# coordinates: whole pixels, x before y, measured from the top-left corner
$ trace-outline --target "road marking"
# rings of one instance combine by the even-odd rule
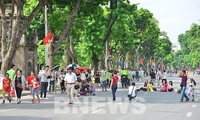
[[[6,112],[11,111],[16,109],[7,109],[5,110],[1,110],[0,112]]]
[[[186,115],[186,117],[191,117],[192,116],[192,112],[188,112]]]
[[[195,108],[196,107],[195,103],[193,106],[192,104],[192,108]]]
[[[93,113],[97,113],[103,111],[103,109],[99,109],[92,112]]]

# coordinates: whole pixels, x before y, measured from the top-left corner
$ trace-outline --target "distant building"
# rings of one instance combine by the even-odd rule
[[[176,52],[180,50],[181,50],[181,48],[179,44],[180,43],[173,43],[172,46],[172,50]]]

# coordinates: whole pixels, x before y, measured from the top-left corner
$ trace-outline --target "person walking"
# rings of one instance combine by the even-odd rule
[[[155,81],[156,77],[156,74],[154,70],[152,69],[150,72],[150,77],[152,81]]]
[[[106,81],[107,83],[106,76],[106,68],[104,68],[104,69],[100,71],[101,78],[100,76],[101,83],[102,91],[107,91],[106,88],[107,88],[107,84]]]
[[[40,77],[41,75],[41,91],[40,98],[42,99],[44,99],[42,98],[47,99],[46,97],[48,84],[48,78],[50,75],[49,66],[46,66],[44,71],[41,71],[39,75]],[[44,98],[43,96],[44,93]]]
[[[191,96],[192,96],[192,100],[190,101],[194,101],[195,99],[194,100],[195,90],[196,83],[195,80],[192,78],[190,78],[190,80],[188,84],[189,85],[188,90],[188,95]]]
[[[9,74],[7,73],[6,72],[5,77],[3,80],[3,100],[2,104],[6,103],[5,102],[5,95],[7,92],[8,95],[8,99],[10,103],[11,101],[11,94],[10,94],[12,83],[11,79],[9,78]]]
[[[40,103],[39,92],[39,83],[36,79],[36,77],[35,77],[32,84],[33,85],[32,90],[33,95],[32,93],[33,97],[33,101],[32,102],[33,104],[37,102],[36,101],[35,95],[37,97],[38,101],[38,103]]]
[[[119,79],[117,75],[117,73],[115,70],[114,74],[111,79],[110,89],[112,90],[113,101],[116,101],[116,97],[115,94],[117,90],[118,81]]]
[[[71,68],[70,66],[67,70],[67,74],[66,74],[65,78],[67,89],[67,93],[68,101],[69,103],[67,104],[73,104],[73,99],[74,89],[74,85],[77,81],[77,79],[76,74],[72,72],[73,70],[72,66]]]
[[[14,77],[17,69],[15,65],[13,63],[11,66],[11,69],[6,72],[9,74],[9,77],[13,83],[14,81]],[[12,87],[10,92],[11,94],[11,100],[13,96],[14,97],[15,97],[15,93],[14,90],[15,92],[14,87]]]
[[[123,68],[121,72],[121,78],[122,88],[127,88],[127,83],[128,79],[127,81],[128,77],[128,71],[127,70]]]
[[[36,77],[34,72],[32,70],[30,76],[28,76],[26,82],[27,80],[28,87],[30,91],[31,95],[32,95],[33,82],[35,78]]]
[[[26,80],[24,76],[22,75],[22,71],[21,70],[17,70],[17,73],[14,77],[14,86],[16,91],[17,97],[17,104],[21,103],[21,97],[23,89],[25,89],[26,85]]]
[[[61,70],[61,73],[59,78],[60,82],[61,92],[62,94],[65,90],[65,80],[64,82],[65,77],[64,70]]]
[[[187,83],[188,75],[186,70],[181,70],[183,71],[179,74],[179,78],[180,76],[182,80],[181,81],[181,85],[180,83],[181,89],[181,98],[180,102],[183,102],[183,99],[186,98],[185,102],[188,102],[189,100],[189,99],[185,92],[186,92]]]
[[[6,72],[9,74],[9,77],[12,81],[13,83],[15,74],[17,68],[16,67],[13,63],[11,66],[11,69]]]

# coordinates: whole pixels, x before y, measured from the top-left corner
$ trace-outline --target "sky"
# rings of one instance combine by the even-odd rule
[[[153,13],[155,18],[159,21],[159,26],[161,30],[166,32],[172,43],[178,43],[178,35],[182,33],[185,33],[185,31],[189,30],[193,22],[194,23],[200,24],[200,0],[131,0],[129,1],[133,4],[138,4],[139,2],[138,8],[144,8],[148,9],[151,13]]]

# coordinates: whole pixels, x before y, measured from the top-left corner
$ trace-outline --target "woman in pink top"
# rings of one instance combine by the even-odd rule
[[[117,75],[117,73],[115,70],[113,77],[112,75],[110,89],[112,90],[113,100],[114,101],[116,101],[116,97],[115,94],[117,90],[118,79],[119,79]]]
[[[168,91],[168,87],[167,80],[165,79],[162,80],[162,84],[163,88],[159,91],[162,92],[167,92]]]

